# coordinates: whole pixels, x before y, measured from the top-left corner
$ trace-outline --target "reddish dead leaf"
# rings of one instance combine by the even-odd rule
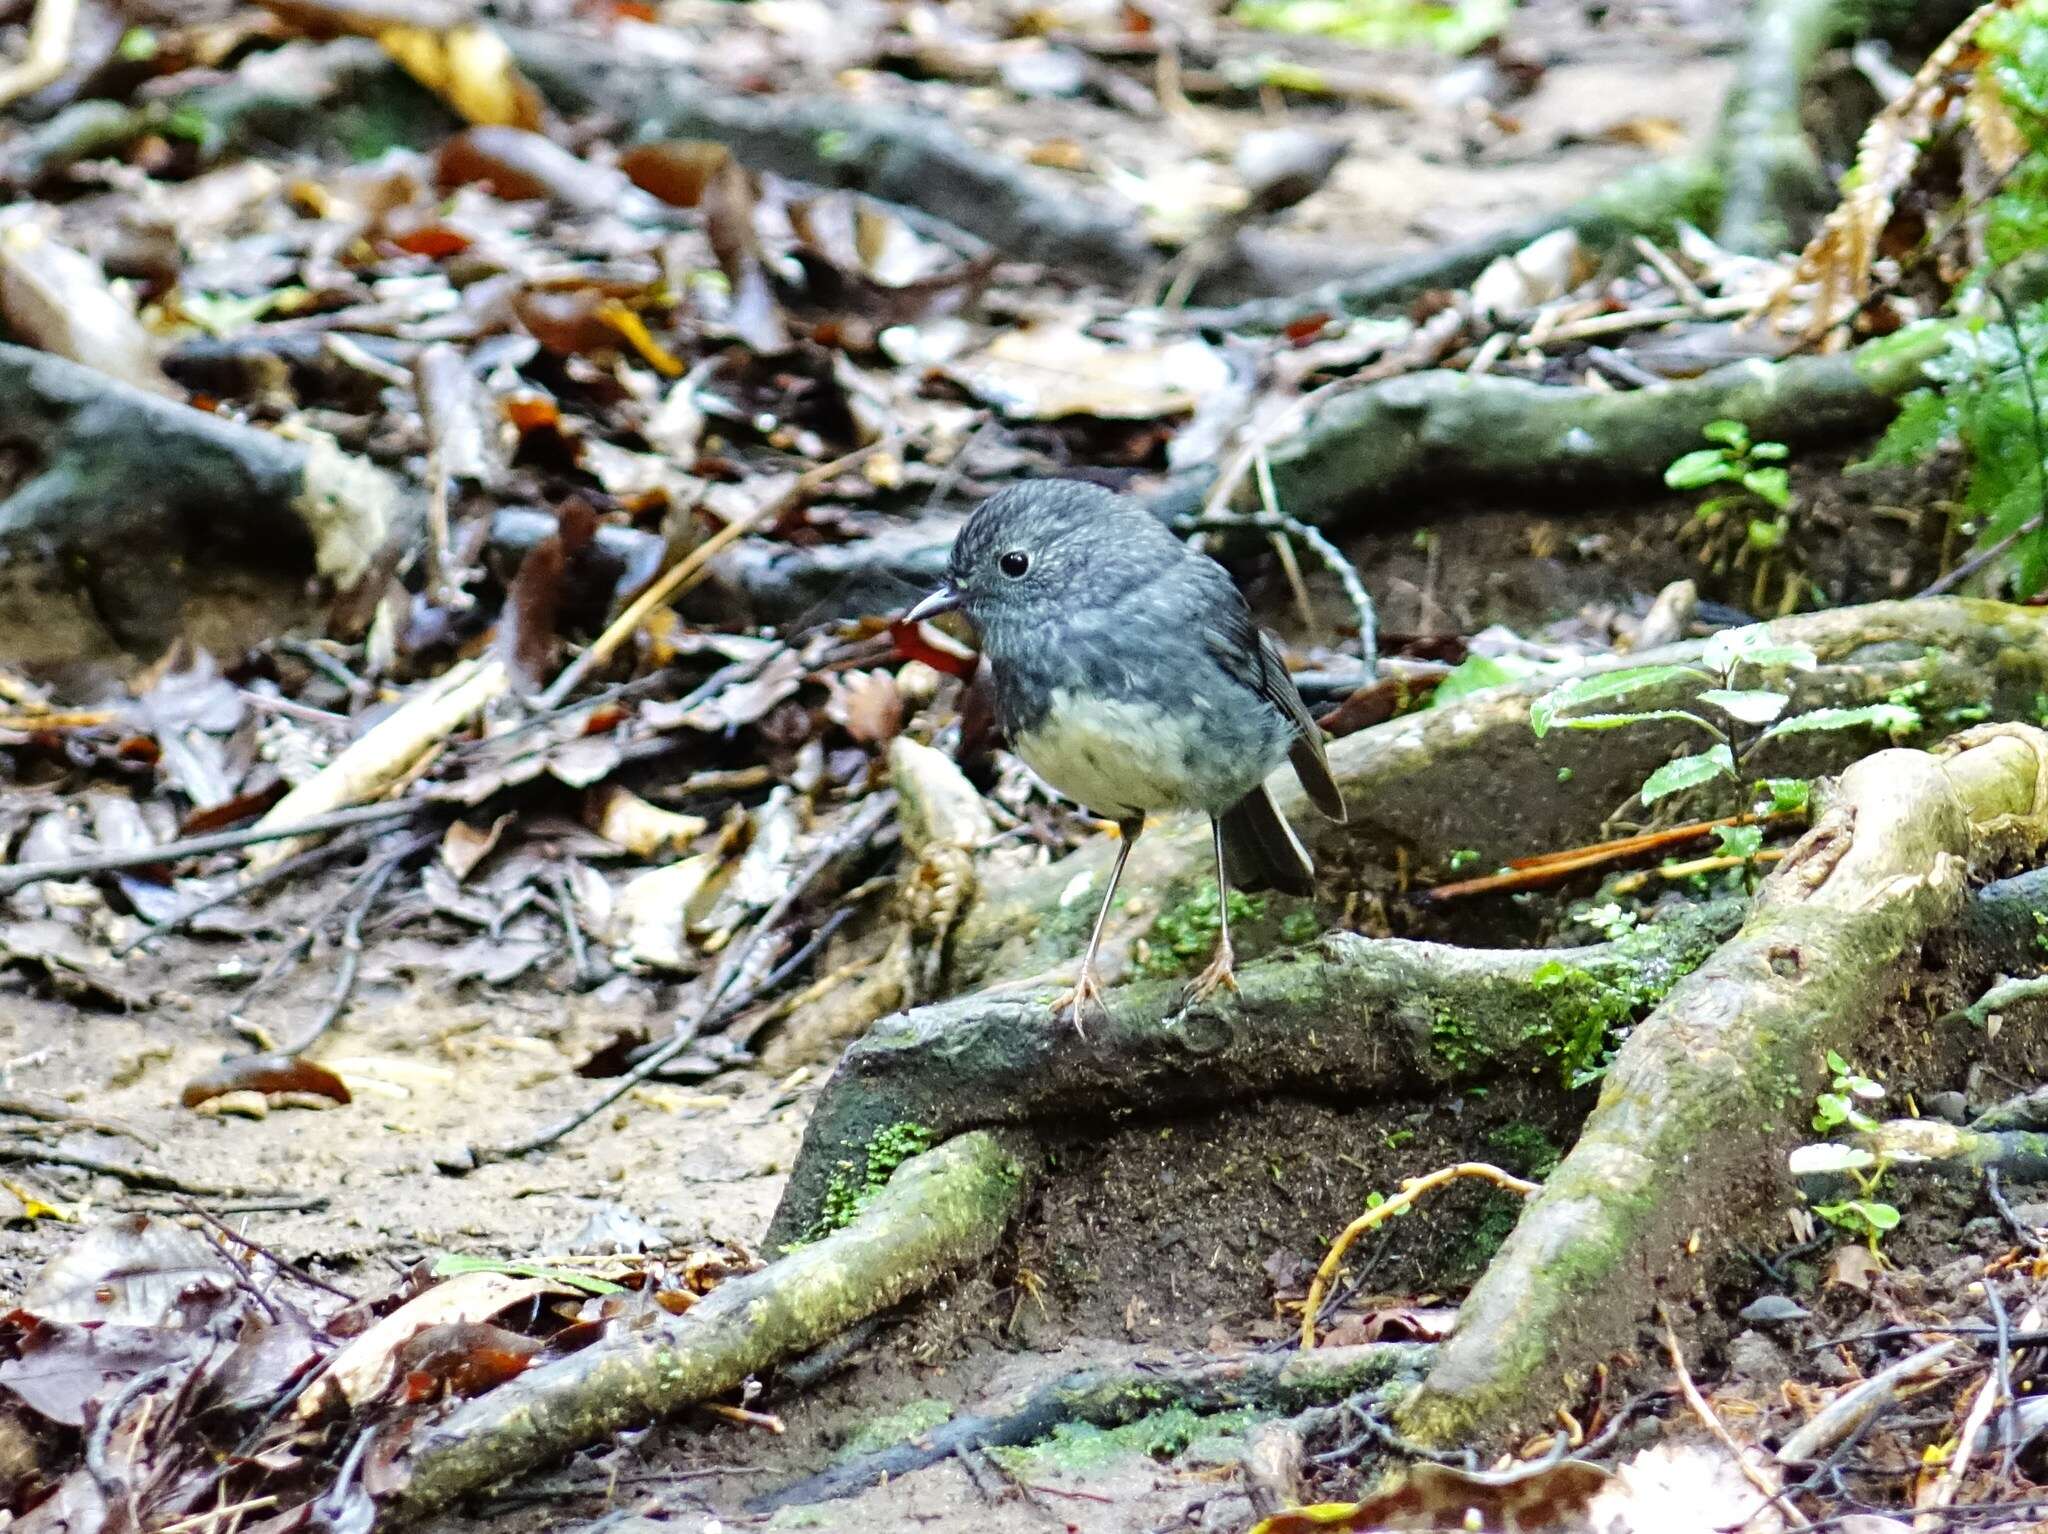
[[[724,144],[709,141],[681,140],[634,145],[619,155],[618,166],[635,185],[661,201],[677,207],[690,208],[700,206],[713,180],[730,159],[730,153]]]
[[[394,215],[385,221],[382,238],[401,251],[435,260],[443,260],[468,250],[474,242],[470,234],[433,215],[417,211],[408,211]]]
[[[272,807],[290,788],[282,778],[274,777],[259,790],[242,793],[231,799],[208,807],[195,809],[180,822],[180,835],[189,837],[224,829],[256,818]]]
[[[19,1309],[0,1319],[0,1335],[5,1335],[14,1355],[0,1363],[0,1388],[49,1421],[71,1427],[83,1426],[88,1406],[111,1399],[130,1380],[143,1373],[189,1360],[205,1341],[201,1337],[160,1327],[86,1325],[42,1320]]]
[[[181,1093],[181,1105],[192,1109],[229,1092],[252,1091],[263,1093],[307,1093],[347,1105],[353,1099],[343,1080],[328,1068],[298,1056],[276,1055],[241,1056],[190,1079]]]
[[[1341,1316],[1324,1336],[1325,1345],[1352,1345],[1399,1341],[1434,1342],[1448,1336],[1456,1320],[1457,1310],[1453,1307],[1387,1307],[1361,1314]]]
[[[406,1403],[420,1403],[447,1395],[464,1396],[479,1394],[519,1375],[545,1343],[483,1321],[457,1321],[429,1326],[403,1342],[394,1353],[399,1380],[399,1396]]]
[[[899,619],[891,622],[889,629],[898,657],[918,661],[944,674],[959,677],[972,676],[979,656],[959,645],[948,636],[926,624],[907,622]]]
[[[1387,677],[1357,689],[1317,721],[1329,739],[1338,739],[1391,718],[1426,701],[1439,683],[1441,677]]]
[[[596,288],[523,291],[513,302],[514,312],[530,334],[549,352],[566,357],[618,352],[623,339],[610,317],[612,297]],[[544,424],[560,426],[558,412]]]
[[[596,531],[596,512],[581,496],[571,496],[558,510],[557,530],[527,552],[510,586],[498,629],[498,652],[516,676],[528,689],[538,688],[553,674],[558,646],[558,624],[574,562],[592,542]]]
[[[501,409],[506,419],[523,435],[544,430],[557,431],[561,429],[562,419],[558,404],[547,396],[535,393],[519,393],[506,396],[501,402]]]

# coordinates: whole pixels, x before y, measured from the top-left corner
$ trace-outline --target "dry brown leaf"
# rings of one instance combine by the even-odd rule
[[[1927,59],[1904,92],[1873,119],[1861,137],[1851,188],[1806,247],[1789,277],[1772,297],[1767,312],[1782,326],[1795,297],[1811,289],[1812,301],[1801,333],[1837,349],[1848,343],[1844,321],[1863,303],[1870,291],[1871,269],[1882,233],[1890,221],[1897,196],[1911,180],[1934,128],[1954,106],[1965,88],[1958,75],[1981,27],[1997,12],[2011,8],[2018,0],[1992,0],[1973,11]]]
[[[1096,339],[1068,320],[1006,330],[980,352],[952,364],[948,371],[973,394],[1012,419],[1048,420],[1077,416],[1138,421],[1189,413],[1203,397],[1229,383],[1229,367],[1220,354],[1201,341],[1186,338],[1152,347],[1118,345]]]

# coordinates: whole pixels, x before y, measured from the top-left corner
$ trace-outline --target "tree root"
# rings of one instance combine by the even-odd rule
[[[1545,1184],[1467,1300],[1421,1391],[1397,1412],[1397,1428],[1427,1443],[1458,1443],[1530,1428],[1610,1353],[1631,1345],[1653,1299],[1700,1285],[1707,1264],[1778,1204],[1761,1190],[1788,1192],[1786,1163],[1831,1048],[1853,1051],[1859,1026],[1880,1011],[1927,934],[1962,911],[1968,869],[2048,836],[2048,733],[2005,724],[1964,732],[1935,752],[1884,750],[1845,771],[1821,818],[1766,881],[1741,932],[1677,987],[1621,1047],[1578,1142]]]
[[[1279,501],[1302,520],[1325,525],[1341,520],[1365,502],[1405,494],[1424,481],[1431,486],[1511,483],[1530,491],[1558,492],[1656,482],[1673,459],[1699,443],[1701,428],[1716,418],[1740,420],[1755,437],[1806,446],[1872,432],[1890,419],[1900,396],[1923,381],[1922,366],[1949,345],[1948,327],[1930,323],[1839,355],[1735,363],[1695,379],[1624,392],[1548,386],[1508,377],[1437,370],[1396,377],[1337,396],[1268,453]]]
[[[1352,813],[1340,826],[1314,815],[1291,777],[1274,785],[1277,802],[1300,829],[1330,890],[1394,897],[1393,868],[1404,866],[1425,881],[1447,871],[1454,851],[1477,851],[1479,868],[1594,840],[1603,821],[1669,756],[1696,747],[1685,727],[1651,724],[1610,732],[1553,731],[1539,742],[1528,729],[1528,703],[1554,683],[1534,678],[1391,721],[1330,744],[1329,760]],[[1820,706],[1876,701],[1903,687],[1931,721],[1953,710],[1989,709],[1991,718],[2032,717],[2035,693],[2048,690],[2048,617],[2028,609],[1964,598],[1875,604],[1777,620],[1770,632],[1814,648],[1820,668],[1791,679],[1794,713]],[[1074,958],[1090,889],[1099,889],[1116,847],[1105,838],[1049,865],[982,859],[979,894],[956,926],[945,973],[946,994],[1041,971]],[[1124,887],[1145,894],[1113,912],[1104,945],[1113,970],[1158,921],[1210,887],[1207,827],[1175,820],[1147,832],[1132,851]],[[1754,765],[1770,774],[1810,776],[1836,771],[1871,748],[1869,733],[1810,732],[1776,740]],[[1697,663],[1699,645],[1682,644],[1606,664]],[[1242,924],[1248,951],[1274,935],[1271,921]],[[1631,706],[1651,707],[1665,701],[1648,689]],[[1542,793],[1504,792],[1504,786],[1538,784]]]
[[[1511,487],[1536,495],[1655,486],[1672,459],[1699,445],[1701,428],[1716,419],[1740,420],[1755,438],[1805,446],[1866,436],[1891,420],[1900,397],[1923,381],[1922,366],[1949,345],[1949,327],[1932,322],[1844,353],[1731,364],[1699,378],[1623,392],[1545,385],[1510,377],[1436,369],[1394,377],[1337,394],[1268,452],[1278,502],[1304,522],[1333,530],[1356,525],[1369,508],[1410,500],[1418,489]],[[943,569],[953,529],[912,527],[850,545],[762,549],[730,560],[727,579],[751,617],[765,622],[799,613],[853,616],[899,605],[907,592],[928,587]],[[1190,510],[1210,481],[1208,474],[1189,474],[1171,483],[1150,499],[1155,512],[1169,520]]]
[[[387,1513],[399,1522],[421,1518],[460,1496],[529,1470],[622,1429],[637,1427],[735,1388],[749,1375],[823,1345],[849,1326],[886,1309],[993,1251],[1028,1191],[1030,1161],[994,1135],[973,1133],[909,1160],[848,1226],[749,1275],[729,1280],[689,1311],[636,1329],[617,1329],[583,1351],[530,1372],[464,1405],[414,1439],[396,1469],[401,1483],[386,1498]]]
[[[1052,1011],[1057,985],[1008,987],[886,1018],[847,1051],[820,1097],[767,1236],[770,1247],[800,1239],[820,1219],[835,1184],[860,1186],[874,1137],[895,1124],[912,1123],[940,1137],[977,1125],[1032,1125],[1047,1131],[1120,1112],[1177,1109],[1291,1092],[1349,1102],[1560,1067],[1591,1012],[1617,1021],[1665,991],[1740,921],[1739,903],[1718,902],[1602,944],[1573,949],[1488,951],[1333,932],[1314,950],[1282,954],[1239,969],[1239,991],[1182,1011],[1179,980],[1142,980],[1111,993],[1108,1018],[1081,1037]]]
[[[0,443],[27,449],[38,460],[38,470],[0,503],[0,549],[101,551],[137,545],[178,554],[224,545],[258,551],[271,563],[297,564],[345,584],[360,577],[402,513],[401,491],[386,474],[318,437],[296,439],[244,425],[167,400],[53,355],[0,342]],[[157,648],[176,632],[173,581],[166,581],[164,559],[148,563],[147,582],[159,595],[133,604],[134,623],[164,627]],[[103,611],[122,612],[119,602],[107,602]]]
[[[1486,264],[1558,229],[1570,228],[1594,251],[1616,247],[1634,233],[1663,237],[1680,221],[1717,229],[1719,240],[1737,250],[1764,254],[1789,247],[1801,222],[1826,210],[1832,194],[1799,121],[1803,93],[1826,47],[1853,29],[1878,37],[1924,30],[1923,12],[1956,10],[1944,0],[1930,6],[1868,6],[1845,0],[1766,0],[1752,9],[1740,72],[1724,104],[1713,143],[1702,153],[1639,169],[1583,202],[1514,225],[1497,234],[1418,258],[1399,261],[1301,293],[1215,309],[1187,311],[1191,324],[1227,331],[1280,331],[1317,312],[1351,316],[1410,299],[1425,289],[1466,287]]]
[[[1384,1343],[1326,1349],[1311,1355],[1292,1353],[1247,1354],[1228,1359],[1200,1358],[1190,1363],[1081,1370],[1034,1390],[1021,1403],[1001,1413],[959,1417],[912,1440],[857,1458],[752,1500],[747,1510],[763,1514],[785,1505],[815,1503],[858,1494],[883,1481],[936,1464],[965,1449],[1022,1446],[1045,1439],[1069,1422],[1114,1429],[1176,1405],[1204,1414],[1257,1406],[1289,1413],[1361,1396],[1386,1403],[1418,1382],[1434,1345],[1413,1343]]]

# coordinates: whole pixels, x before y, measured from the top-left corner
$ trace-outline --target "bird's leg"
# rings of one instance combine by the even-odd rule
[[[1218,897],[1219,937],[1211,962],[1188,987],[1184,999],[1184,1005],[1194,1005],[1206,1000],[1219,988],[1238,989],[1234,973],[1234,954],[1229,934],[1228,917],[1229,884],[1226,868],[1222,821],[1212,818]]]
[[[1083,957],[1075,986],[1055,1003],[1055,1012],[1069,1012],[1077,1034],[1085,1037],[1084,1018],[1088,1010],[1103,1011],[1102,991],[1097,970],[1098,951],[1121,877],[1132,848],[1143,829],[1143,818],[1139,817],[1119,822],[1120,843],[1104,897]]]

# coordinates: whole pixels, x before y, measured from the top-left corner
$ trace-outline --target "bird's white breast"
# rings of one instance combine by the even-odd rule
[[[1202,797],[1191,777],[1189,761],[1192,736],[1188,726],[1154,705],[1076,695],[1065,689],[1054,689],[1044,718],[1030,732],[1020,732],[1011,744],[1019,757],[1058,792],[1103,815],[1121,817],[1139,811],[1196,806]]]

